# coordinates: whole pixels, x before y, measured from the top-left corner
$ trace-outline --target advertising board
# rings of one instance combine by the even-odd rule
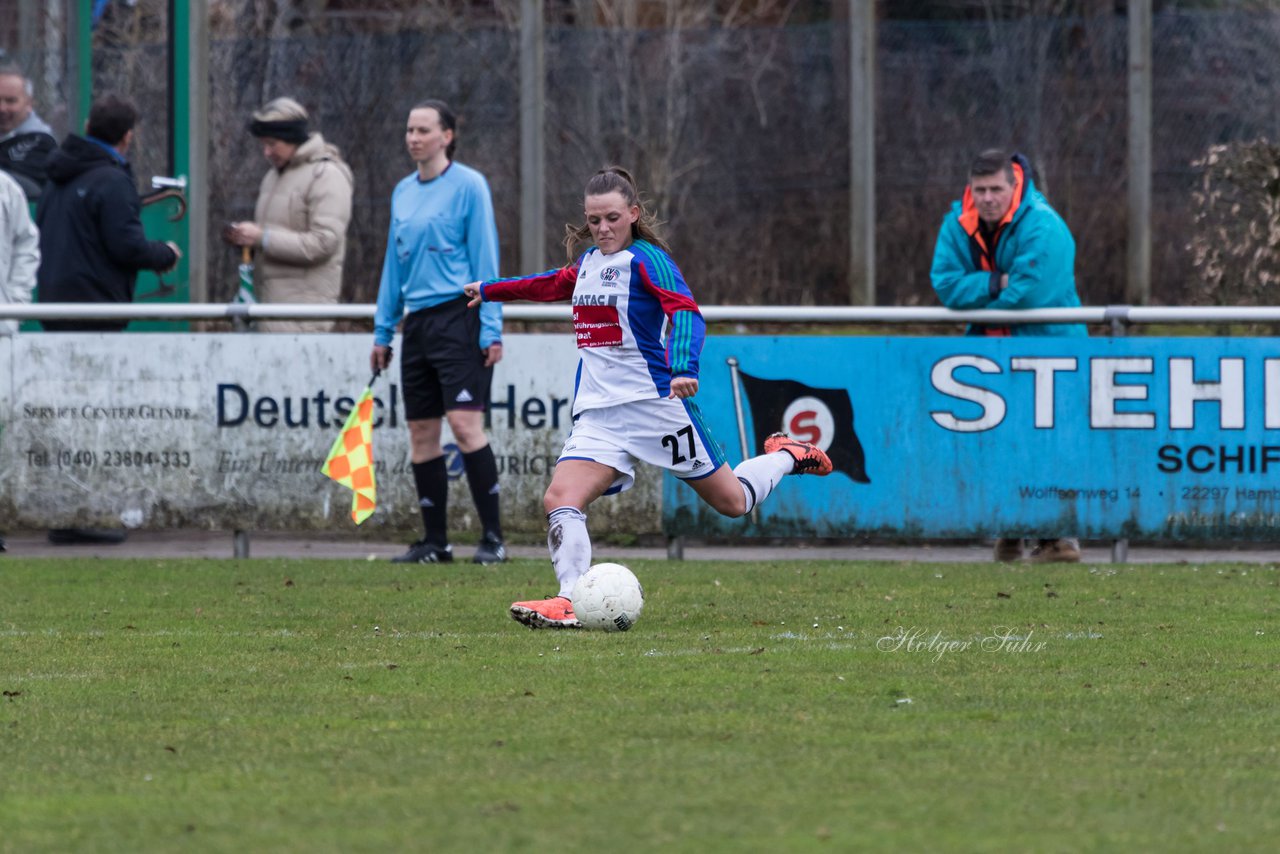
[[[764,437],[777,429],[820,444],[834,460],[835,472],[826,478],[787,477],[753,520],[726,520],[701,505],[690,489],[668,480],[663,509],[668,533],[845,536],[864,534],[938,538],[1000,535],[1280,540],[1280,356],[1270,338],[1087,338],[739,337],[709,339],[703,354],[699,405],[733,462],[760,450]]]
[[[6,528],[84,526],[271,530],[356,529],[349,516],[350,493],[319,473],[348,410],[369,381],[370,335],[189,334],[107,335],[67,334],[20,334],[0,341],[0,513]],[[572,335],[507,335],[506,357],[494,370],[489,432],[499,466],[505,527],[510,531],[544,532],[542,496],[568,430],[576,357]],[[374,439],[379,508],[360,530],[391,528],[414,532],[420,525],[396,362],[374,385],[375,411]],[[616,519],[627,531],[656,534],[660,528],[661,475],[645,470],[632,491],[593,510],[604,526]],[[451,529],[479,531],[458,452],[446,427],[444,438],[451,477],[450,506]]]

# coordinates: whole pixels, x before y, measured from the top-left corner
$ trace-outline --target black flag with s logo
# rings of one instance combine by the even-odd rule
[[[849,393],[843,389],[816,388],[790,379],[775,380],[755,378],[739,370],[743,388],[749,401],[755,437],[754,447],[757,454],[763,453],[764,438],[782,430],[797,439],[823,447],[831,460],[834,470],[842,472],[857,483],[870,483],[863,448],[854,428],[854,413]],[[792,404],[807,398],[813,401],[812,405],[793,408]]]

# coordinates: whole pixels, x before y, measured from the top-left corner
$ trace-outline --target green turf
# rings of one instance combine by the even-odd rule
[[[548,593],[553,583],[545,561],[517,561],[502,567],[412,567],[349,561],[57,561],[6,558],[0,569],[0,851],[590,851],[630,849],[688,851],[1270,851],[1280,837],[1279,572],[1275,566],[1022,567],[801,562],[774,563],[632,562],[648,593],[645,614],[629,634],[528,631],[504,615],[510,599]]]

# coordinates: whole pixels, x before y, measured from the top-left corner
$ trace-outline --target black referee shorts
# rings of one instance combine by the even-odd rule
[[[462,296],[447,302],[411,313],[405,320],[402,339],[401,382],[407,420],[442,418],[447,410],[484,410],[488,404],[493,370],[484,366],[485,354],[479,347],[480,311],[467,307],[467,298]]]

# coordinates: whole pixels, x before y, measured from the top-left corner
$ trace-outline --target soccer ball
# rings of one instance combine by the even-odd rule
[[[585,628],[609,631],[628,631],[640,617],[644,602],[643,590],[636,576],[627,567],[614,563],[602,563],[594,566],[578,580],[573,590],[571,599],[575,615]]]

